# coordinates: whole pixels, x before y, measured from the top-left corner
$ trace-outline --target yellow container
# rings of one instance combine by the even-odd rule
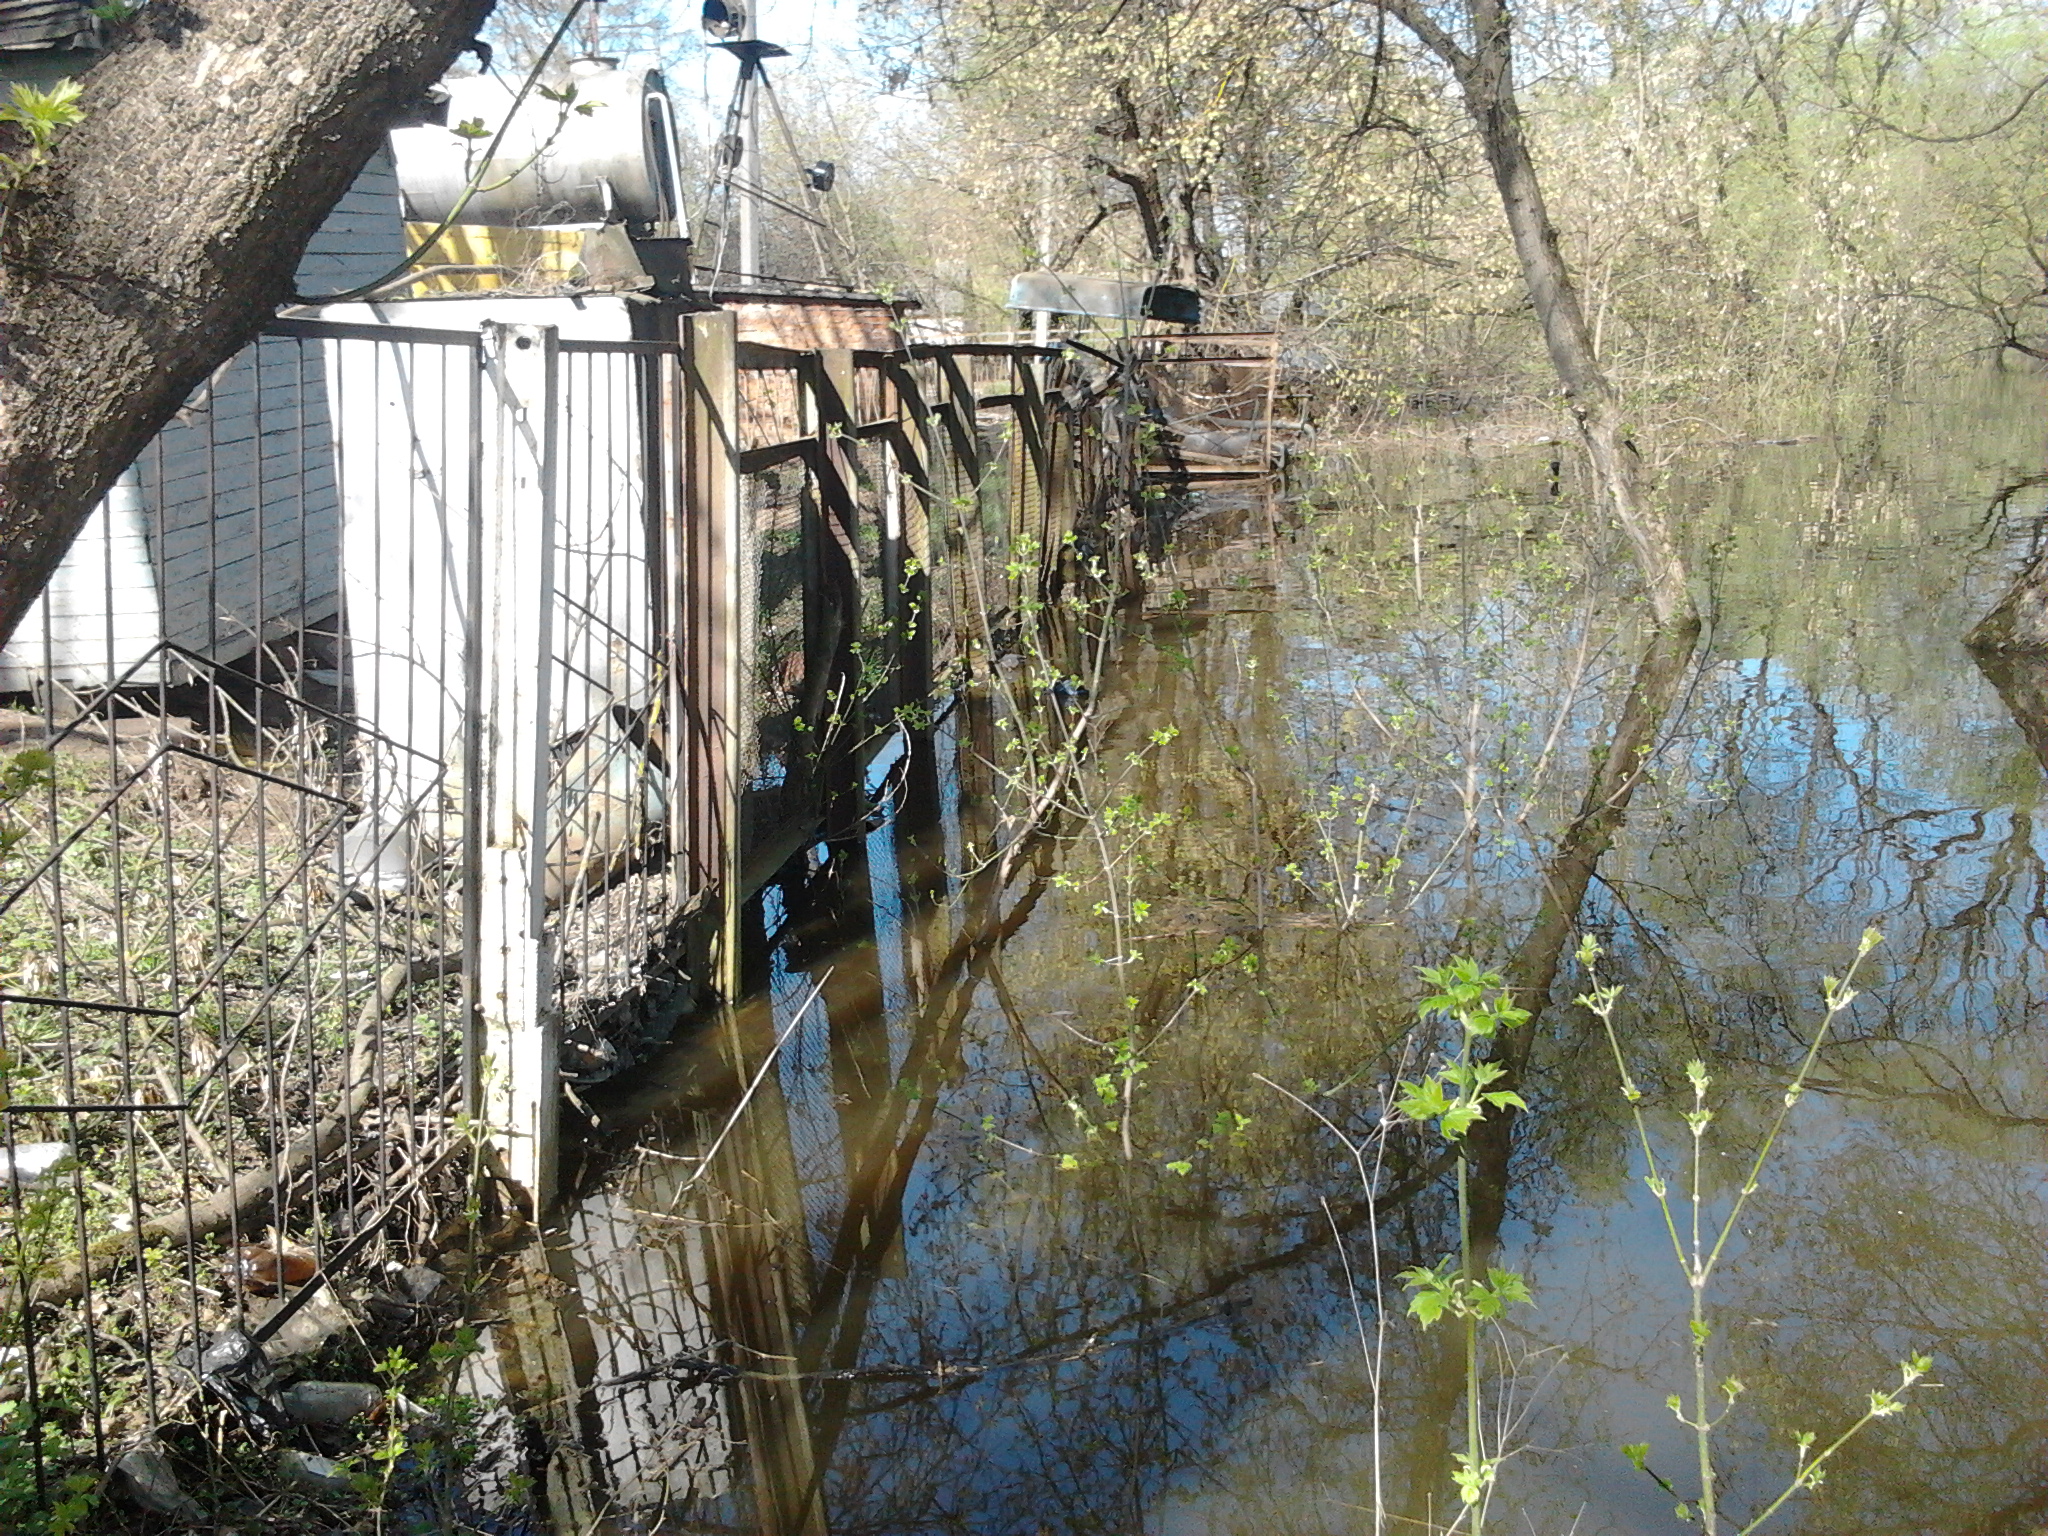
[[[414,265],[423,268],[446,265],[505,269],[500,271],[438,273],[421,280],[412,290],[416,294],[489,291],[509,287],[548,289],[563,286],[580,273],[584,232],[579,229],[551,229],[462,224],[451,227],[415,259]],[[407,223],[406,236],[410,250],[434,232],[431,224]]]

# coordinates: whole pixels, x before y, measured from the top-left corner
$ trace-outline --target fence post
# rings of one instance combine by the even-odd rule
[[[705,895],[718,914],[708,959],[711,985],[720,1003],[736,1002],[739,990],[739,943],[741,824],[743,669],[751,652],[753,553],[738,468],[740,418],[736,320],[731,311],[686,316],[687,415],[684,430],[681,544],[686,592],[682,622],[685,650],[680,662],[691,718],[685,725],[689,756],[687,823],[675,827],[694,889]]]
[[[484,386],[478,448],[484,465],[480,565],[472,643],[481,645],[480,690],[469,706],[482,712],[478,796],[483,825],[469,834],[481,839],[482,886],[478,892],[478,1003],[485,1122],[512,1179],[528,1192],[537,1218],[553,1199],[559,1113],[559,1026],[552,951],[545,929],[555,592],[557,335],[552,327],[486,323],[483,328]]]

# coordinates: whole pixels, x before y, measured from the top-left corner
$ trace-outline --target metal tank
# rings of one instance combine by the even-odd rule
[[[512,113],[519,80],[490,74],[446,80],[447,125],[408,126],[391,134],[405,214],[411,220],[433,223],[452,217],[464,224],[541,227],[626,223],[638,233],[666,236],[683,235],[674,115],[660,71],[588,57],[573,62],[554,90],[573,85],[574,97],[565,103],[532,90]],[[512,121],[487,167],[481,159],[509,112]],[[486,137],[466,137],[455,130],[465,123],[480,123]]]

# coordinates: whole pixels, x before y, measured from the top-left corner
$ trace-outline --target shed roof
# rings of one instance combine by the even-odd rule
[[[39,50],[92,47],[101,41],[99,22],[87,0],[0,0],[0,50]]]

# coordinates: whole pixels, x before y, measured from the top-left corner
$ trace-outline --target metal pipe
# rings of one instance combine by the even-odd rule
[[[757,60],[745,59],[742,64],[740,88],[743,99],[743,119],[740,174],[743,186],[739,203],[739,270],[743,282],[757,282],[760,269],[758,201],[755,189],[761,185],[759,100],[762,68]],[[743,39],[749,41],[757,39],[754,5],[748,4],[744,10]]]

